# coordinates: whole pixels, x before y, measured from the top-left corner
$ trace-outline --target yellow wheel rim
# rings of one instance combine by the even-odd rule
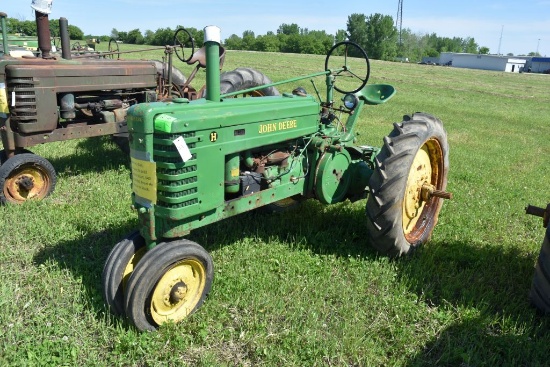
[[[122,280],[122,285],[124,291],[126,289],[126,285],[130,276],[139,262],[146,252],[146,247],[140,247],[132,256],[128,262],[124,270]]]
[[[439,198],[432,198],[425,200],[422,195],[422,187],[428,185],[437,189],[441,189],[442,184],[443,158],[443,153],[440,143],[435,139],[431,139],[424,143],[417,153],[414,159],[409,172],[403,203],[403,229],[405,236],[409,242],[413,242],[422,234],[423,230],[424,219],[428,218],[437,209]]]
[[[204,292],[206,284],[206,270],[200,261],[193,259],[186,259],[178,262],[165,272],[153,290],[150,309],[153,320],[159,325],[168,321],[178,322],[187,317],[193,311],[195,307],[200,301]]]
[[[23,202],[30,199],[43,199],[49,191],[51,185],[51,181],[47,173],[39,167],[33,166],[35,167],[21,167],[13,171],[11,175],[5,181],[4,189],[5,197],[10,201],[19,202]]]

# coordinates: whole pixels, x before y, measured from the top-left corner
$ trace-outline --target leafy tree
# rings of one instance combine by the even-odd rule
[[[173,42],[174,31],[172,30],[168,27],[169,28],[161,28],[157,30],[154,34],[153,39],[151,44],[154,45],[159,46],[163,46],[172,44]]]
[[[14,33],[20,33],[24,35],[31,36],[36,36],[37,34],[36,23],[35,21],[23,21],[13,20],[10,25],[7,25],[8,30]]]
[[[243,48],[246,50],[254,50],[255,36],[254,32],[250,30],[247,30],[243,32],[242,41],[243,39]]]
[[[350,41],[354,42],[363,47],[367,44],[367,31],[366,16],[363,14],[359,14],[355,13],[348,16],[347,27],[348,37]],[[359,56],[358,54],[354,56]]]
[[[199,30],[194,28],[187,28],[193,38],[195,43],[195,47],[198,48],[202,47],[204,43],[204,30],[202,29]]]
[[[297,24],[293,23],[294,24],[288,24],[284,23],[279,26],[279,27],[277,31],[277,34],[283,34],[287,35],[300,34],[300,28]]]
[[[76,26],[72,25],[69,25],[68,27],[69,37],[70,39],[75,40],[80,40],[84,39],[84,34],[82,30]]]
[[[371,58],[382,60],[393,60],[397,54],[397,49],[398,33],[394,25],[393,17],[377,13],[370,16],[366,19],[367,31],[366,33],[367,37],[366,42],[363,46]]]
[[[127,42],[127,38],[128,32],[123,31],[119,31],[121,32],[118,32],[118,38],[115,40],[121,41],[125,43]]]
[[[278,52],[280,48],[280,44],[279,40],[276,35],[272,33],[264,36],[259,36],[256,38],[255,45],[255,51],[270,52]]]
[[[463,52],[468,53],[474,53],[478,52],[479,48],[480,48],[478,44],[475,42],[474,38],[468,37],[463,42]]]
[[[302,37],[298,34],[291,34],[293,35],[288,35],[285,39],[284,46],[283,44],[281,50],[282,52],[293,53],[300,53],[301,51],[301,41]]]
[[[144,38],[139,29],[135,29],[128,32],[125,42],[131,44],[143,44],[144,42]]]
[[[337,31],[334,38],[334,42],[336,43],[344,41],[347,39],[347,32],[344,30],[341,29]]]
[[[243,46],[242,38],[236,35],[237,34],[232,34],[230,37],[225,40],[225,48],[231,50],[241,50]]]
[[[154,36],[154,32],[150,30],[146,30],[144,33],[144,44],[151,45],[153,44]]]
[[[490,51],[488,47],[479,47],[478,52],[480,54],[489,54]],[[512,55],[513,57],[513,54]]]
[[[111,31],[110,37],[116,40],[119,39],[119,33],[117,29],[115,28],[114,27]]]
[[[50,32],[52,37],[60,37],[60,33],[59,22],[58,20],[49,20],[49,26]]]

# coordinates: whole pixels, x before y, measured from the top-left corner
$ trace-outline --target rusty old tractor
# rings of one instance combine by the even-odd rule
[[[219,69],[220,29],[214,26],[205,28],[206,78],[206,96],[196,100],[177,98],[169,102],[154,102],[135,104],[127,111],[132,174],[133,204],[139,218],[140,227],[116,245],[107,258],[102,276],[104,298],[112,312],[125,317],[140,330],[154,330],[166,322],[179,322],[200,307],[211,288],[214,274],[212,257],[202,246],[185,238],[193,230],[257,208],[272,206],[282,209],[306,199],[315,199],[326,205],[367,197],[366,206],[368,241],[382,253],[392,256],[407,254],[429,239],[436,224],[443,199],[452,197],[446,190],[449,162],[447,137],[442,122],[429,114],[415,113],[394,124],[391,133],[384,138],[382,148],[356,145],[356,127],[363,107],[386,103],[395,95],[395,88],[386,84],[367,84],[370,73],[370,63],[365,51],[355,43],[347,41],[335,44],[328,53],[323,71],[305,76],[224,94]],[[280,95],[255,98],[230,98],[239,93],[253,93],[295,81],[324,76],[326,89],[325,100],[314,82],[314,96],[300,86]]]
[[[116,42],[109,42],[109,52],[91,52],[87,49],[72,50],[68,34],[68,21],[60,17],[61,43],[61,54],[52,52],[48,15],[37,9],[36,16],[39,49],[36,56],[12,57],[6,41],[5,13],[1,13],[3,40],[3,54],[0,58],[0,132],[3,148],[0,152],[0,204],[11,203],[22,203],[31,199],[42,199],[54,191],[57,179],[55,169],[48,160],[30,152],[28,148],[41,144],[72,139],[111,135],[117,144],[128,153],[126,114],[129,107],[141,103],[168,100],[176,97],[194,100],[203,96],[204,88],[195,89],[190,84],[199,69],[206,66],[204,49],[195,50],[195,43],[189,32],[181,27],[175,32],[173,44],[158,49],[164,49],[164,60],[123,60],[119,58],[121,53]],[[232,81],[236,74],[244,74],[256,84],[270,82],[264,75],[250,69],[242,69],[224,74],[228,82]],[[184,63],[195,67],[188,78],[179,70],[173,66],[172,59],[174,54]],[[222,67],[225,54],[221,47],[219,58]],[[265,93],[271,93],[275,89],[265,89]],[[236,85],[226,83],[231,90]]]
[[[544,314],[550,314],[550,227],[548,226],[550,219],[550,203],[544,208],[528,205],[526,209],[526,213],[532,215],[540,217],[543,219],[543,227],[546,228],[545,234],[536,264],[535,270],[529,297],[532,304]]]

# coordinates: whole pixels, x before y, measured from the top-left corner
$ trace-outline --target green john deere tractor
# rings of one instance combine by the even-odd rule
[[[114,314],[123,315],[140,330],[154,330],[163,323],[181,321],[201,306],[211,288],[214,274],[212,258],[200,245],[185,238],[192,230],[238,214],[262,207],[282,209],[309,197],[330,204],[367,197],[366,210],[369,241],[380,252],[392,256],[406,254],[429,239],[436,223],[443,199],[452,197],[446,190],[449,156],[446,133],[440,120],[428,114],[416,113],[393,125],[393,131],[384,139],[382,148],[355,145],[357,121],[364,106],[385,103],[395,95],[394,87],[382,84],[368,84],[370,65],[366,52],[355,43],[346,41],[333,45],[326,58],[324,71],[293,79],[224,94],[220,93],[219,53],[220,31],[218,27],[205,27],[205,45],[207,68],[206,97],[191,101],[180,97],[168,103],[159,102],[138,104],[129,108],[128,117],[134,206],[138,214],[140,227],[115,246],[106,261],[102,276],[105,300]],[[314,97],[299,87],[291,93],[257,98],[230,98],[241,93],[253,94],[286,83],[324,75],[326,82],[326,96],[323,102],[318,91]],[[341,103],[334,101],[334,90],[343,93]]]

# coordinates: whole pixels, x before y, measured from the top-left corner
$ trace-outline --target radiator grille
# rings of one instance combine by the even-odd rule
[[[37,123],[37,109],[36,102],[35,83],[32,77],[29,78],[12,78],[7,80],[8,102],[10,107],[11,120],[17,123]]]
[[[177,209],[187,207],[198,203],[198,185],[199,183],[197,174],[198,168],[197,154],[193,150],[196,146],[195,140],[196,132],[188,132],[184,134],[155,134],[154,139],[154,157],[157,167],[157,206],[172,209]],[[186,139],[188,148],[191,150],[192,158],[184,163],[173,142],[173,141],[181,136]]]

